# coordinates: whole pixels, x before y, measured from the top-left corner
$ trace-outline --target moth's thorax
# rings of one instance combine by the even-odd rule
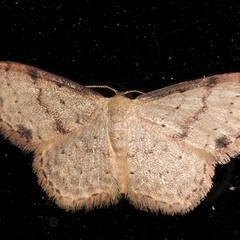
[[[109,127],[108,129],[111,143],[116,155],[120,157],[125,152],[126,146],[127,128],[125,119],[128,111],[126,110],[130,107],[131,103],[131,100],[121,95],[116,95],[115,97],[111,98],[108,104],[109,123]]]
[[[124,96],[120,95],[116,95],[115,97],[111,98],[108,104],[109,124],[108,129],[109,133],[109,137],[111,145],[117,160],[118,164],[123,166],[117,168],[121,170],[118,174],[119,189],[121,193],[126,193],[127,187],[127,180],[126,171],[127,145],[127,124],[125,120],[128,111],[126,110],[132,105],[132,101]]]

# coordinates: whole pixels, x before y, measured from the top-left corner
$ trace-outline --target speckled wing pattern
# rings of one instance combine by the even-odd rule
[[[166,213],[173,214],[177,212],[184,213],[194,208],[205,196],[212,186],[211,178],[214,174],[214,166],[218,163],[223,164],[228,162],[230,158],[239,155],[240,149],[240,73],[224,74],[178,84],[139,96],[129,116],[128,122],[130,126],[128,136],[128,154],[127,161],[130,173],[129,179],[131,188],[129,195],[131,202],[136,206],[143,209],[149,208],[154,211],[160,209]]]
[[[35,151],[35,158],[33,164],[34,170],[37,174],[39,182],[47,193],[56,200],[57,204],[66,209],[89,208],[96,206],[107,205],[116,201],[118,196],[116,180],[112,167],[114,160],[107,141],[107,122],[105,121],[106,109],[106,102],[105,98],[93,91],[68,80],[32,67],[16,63],[8,62],[0,62],[0,124],[1,132],[14,144],[27,151]]]
[[[178,84],[141,95],[133,100],[128,99],[124,93],[117,93],[113,98],[106,98],[92,90],[66,79],[26,65],[10,62],[0,62],[0,132],[14,144],[26,151],[33,151],[35,155],[33,163],[33,168],[37,175],[39,183],[51,198],[61,207],[67,210],[88,209],[115,204],[123,194],[132,204],[138,208],[155,212],[161,211],[166,214],[185,213],[196,207],[212,187],[212,179],[216,164],[224,164],[240,153],[240,73],[218,75]]]

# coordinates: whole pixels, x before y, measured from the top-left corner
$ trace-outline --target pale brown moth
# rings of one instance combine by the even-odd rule
[[[210,190],[216,164],[224,164],[240,153],[240,73],[218,75],[178,84],[141,95],[132,100],[126,97],[124,92],[116,92],[115,97],[107,98],[88,88],[61,77],[49,73],[30,66],[12,62],[0,62],[0,125],[1,133],[15,145],[26,151],[34,152],[33,168],[37,175],[39,182],[48,195],[61,207],[67,210],[90,209],[117,203],[123,195],[137,208],[156,212],[161,211],[166,214],[185,213],[197,206]]]

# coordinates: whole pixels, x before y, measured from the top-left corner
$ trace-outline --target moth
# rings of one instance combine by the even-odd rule
[[[91,89],[34,67],[12,62],[0,62],[0,133],[13,144],[27,152],[34,152],[33,169],[37,175],[38,181],[50,198],[54,199],[57,205],[66,210],[91,209],[116,204],[121,197],[127,198],[136,208],[156,212],[160,211],[166,214],[185,213],[193,209],[201,202],[212,187],[212,179],[217,164],[225,164],[240,153],[240,73],[222,74],[181,83],[143,94],[134,99],[128,99],[125,92],[116,92],[113,97],[107,98]]]

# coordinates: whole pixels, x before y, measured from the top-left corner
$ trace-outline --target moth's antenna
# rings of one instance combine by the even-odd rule
[[[113,91],[116,95],[118,91],[113,88],[110,87],[106,85],[87,85],[84,87],[93,88],[104,88],[108,89],[112,91]]]
[[[87,85],[84,87],[93,88],[104,88],[108,89],[112,91],[117,95],[118,93],[119,92],[115,89],[107,85]],[[130,93],[135,93],[144,94],[144,92],[137,90],[130,90],[122,93],[125,95],[126,95]]]
[[[125,95],[131,93],[135,93],[144,94],[144,92],[137,90],[131,90],[124,92]]]

